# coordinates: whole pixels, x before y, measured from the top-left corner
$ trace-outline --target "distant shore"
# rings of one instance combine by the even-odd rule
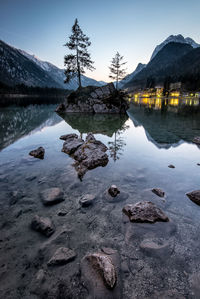
[[[61,102],[65,99],[66,95],[50,95],[32,94],[34,95],[26,94],[0,94],[0,107],[4,107],[12,105],[27,106],[25,105],[38,104],[36,105],[43,104],[57,104]]]

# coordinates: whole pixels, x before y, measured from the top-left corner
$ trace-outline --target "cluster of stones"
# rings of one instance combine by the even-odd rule
[[[81,268],[82,278],[89,291],[94,294],[95,298],[120,298],[119,285],[119,274],[117,262],[117,251],[110,248],[102,248],[102,251],[86,254],[81,261]],[[73,157],[77,163],[77,169],[80,176],[85,173],[88,169],[92,169],[98,166],[105,166],[108,162],[108,157],[105,153],[107,148],[104,144],[96,140],[92,134],[88,133],[85,142],[75,134],[62,135],[60,139],[65,141],[63,145],[62,151]],[[153,203],[149,201],[142,201],[134,204],[128,204],[124,206],[122,210],[131,222],[140,223],[154,223],[159,221],[168,223],[169,219],[162,210]],[[59,247],[47,263],[48,266],[59,266],[73,261],[76,257],[76,252],[70,248],[64,247]],[[52,220],[47,217],[41,217],[36,214],[31,223],[31,228],[49,238],[55,231],[55,226]],[[64,201],[64,192],[59,188],[55,188],[44,189],[40,194],[41,202],[46,206],[50,206]],[[140,249],[149,252],[153,251],[160,252],[165,252],[169,245],[166,241],[151,238],[143,240],[140,244]],[[104,197],[109,202],[116,202],[120,200],[128,199],[128,195],[124,192],[120,192],[119,188],[115,185],[111,185],[104,193]],[[80,197],[79,202],[80,206],[84,208],[93,205],[96,196],[90,194],[86,194]],[[200,205],[200,190],[196,190],[186,194],[190,200],[199,205]],[[33,156],[42,159],[45,151],[39,148],[29,153]],[[165,197],[165,192],[159,188],[153,188],[151,191],[159,197]],[[62,210],[60,215],[66,215]],[[200,142],[197,138],[195,143]],[[174,168],[173,164],[168,167]]]
[[[69,95],[65,103],[60,104],[57,108],[55,112],[80,113],[103,113],[124,114],[129,107],[128,103],[124,98],[124,96],[121,91],[117,91],[113,83],[108,84],[100,87],[83,88],[81,93],[77,92],[74,92]]]
[[[107,153],[106,155],[107,147],[100,141],[96,140],[92,133],[88,133],[86,137],[85,142],[83,139],[79,138],[77,134],[69,134],[61,136],[60,139],[65,141],[63,145],[62,151],[68,154],[73,157],[76,162],[75,162],[74,166],[77,172],[80,179],[83,177],[87,170],[97,168],[95,167],[102,166],[102,167],[106,166],[109,160]]]

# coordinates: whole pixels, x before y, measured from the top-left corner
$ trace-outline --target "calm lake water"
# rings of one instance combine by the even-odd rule
[[[198,99],[171,99],[167,101],[159,99],[137,99],[132,102],[127,116],[109,115],[89,115],[69,114],[61,117],[54,112],[56,106],[50,105],[44,106],[10,107],[1,109],[0,114],[0,225],[1,229],[0,242],[0,298],[87,298],[87,290],[82,286],[79,267],[80,261],[85,254],[99,250],[103,246],[114,248],[119,251],[121,267],[120,277],[121,283],[121,298],[200,298],[200,207],[188,199],[185,193],[194,190],[200,189],[200,158],[200,148],[191,142],[193,138],[200,135],[200,105]],[[81,182],[78,178],[73,165],[73,159],[61,151],[63,143],[59,138],[62,134],[75,133],[85,138],[87,132],[93,132],[96,138],[106,144],[108,148],[109,162],[106,167],[99,167],[86,173]],[[161,208],[170,219],[168,223],[143,224],[129,223],[122,214],[122,208],[126,204],[145,200],[151,201]],[[49,269],[46,263],[59,246],[73,248],[77,254],[76,260],[64,266]],[[56,233],[49,239],[30,229],[31,220],[35,214],[51,217],[55,223]],[[47,208],[42,205],[39,194],[43,190],[52,187],[61,187],[65,194],[65,202]],[[127,193],[127,199],[119,202],[107,202],[103,194],[111,184],[116,184],[122,192]],[[94,194],[96,198],[93,206],[86,208],[80,208],[79,197],[87,193]],[[45,159],[41,160],[31,157],[27,153],[40,146],[45,147]],[[156,187],[162,189],[167,193],[164,200],[152,193],[151,189]],[[35,278],[40,269],[45,270],[45,281],[39,286]],[[66,210],[66,216],[58,216],[60,210]],[[67,291],[68,297],[61,294],[64,287]],[[175,169],[168,168],[168,164],[173,164]],[[150,248],[146,248],[144,244],[150,244]]]

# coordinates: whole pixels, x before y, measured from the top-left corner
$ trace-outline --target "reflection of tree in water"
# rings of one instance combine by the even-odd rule
[[[123,153],[123,149],[126,145],[126,144],[123,137],[121,136],[129,127],[128,125],[124,124],[121,129],[120,129],[115,132],[114,133],[114,141],[109,141],[108,143],[108,147],[110,154],[111,158],[113,158],[114,162],[115,162],[120,159],[120,157]]]

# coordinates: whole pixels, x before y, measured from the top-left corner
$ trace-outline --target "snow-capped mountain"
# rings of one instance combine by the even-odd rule
[[[78,82],[77,78],[74,78],[67,84],[64,83],[65,77],[64,73],[64,69],[61,69],[49,62],[41,60],[34,55],[32,55],[24,51],[11,46],[0,40],[0,81],[5,84],[12,86],[18,84],[24,84],[28,86],[51,87],[61,88],[66,89],[71,89],[75,90],[78,86]],[[99,86],[105,85],[106,83],[97,81],[82,75],[82,86],[86,86],[90,85]]]
[[[157,46],[156,46],[155,50],[154,50],[150,60],[152,60],[161,49],[166,45],[171,42],[181,43],[188,44],[192,46],[194,48],[200,47],[200,44],[197,44],[193,39],[188,37],[186,38],[185,38],[180,34],[178,35],[171,35],[160,44]]]
[[[21,53],[15,48],[7,44],[0,40],[0,81],[3,83],[11,86],[19,84],[24,84],[28,86],[51,87],[61,88],[61,85],[56,82],[49,74],[36,64]]]
[[[78,81],[77,77],[74,78],[70,80],[70,82],[66,84],[64,82],[65,78],[64,69],[61,69],[49,62],[40,60],[39,58],[34,55],[32,55],[22,50],[19,50],[23,55],[34,62],[51,76],[62,88],[67,89],[72,89],[74,90],[78,88]],[[106,84],[105,82],[101,81],[97,81],[93,79],[87,77],[83,75],[81,76],[82,86],[84,87],[90,85],[98,86],[102,86]]]

